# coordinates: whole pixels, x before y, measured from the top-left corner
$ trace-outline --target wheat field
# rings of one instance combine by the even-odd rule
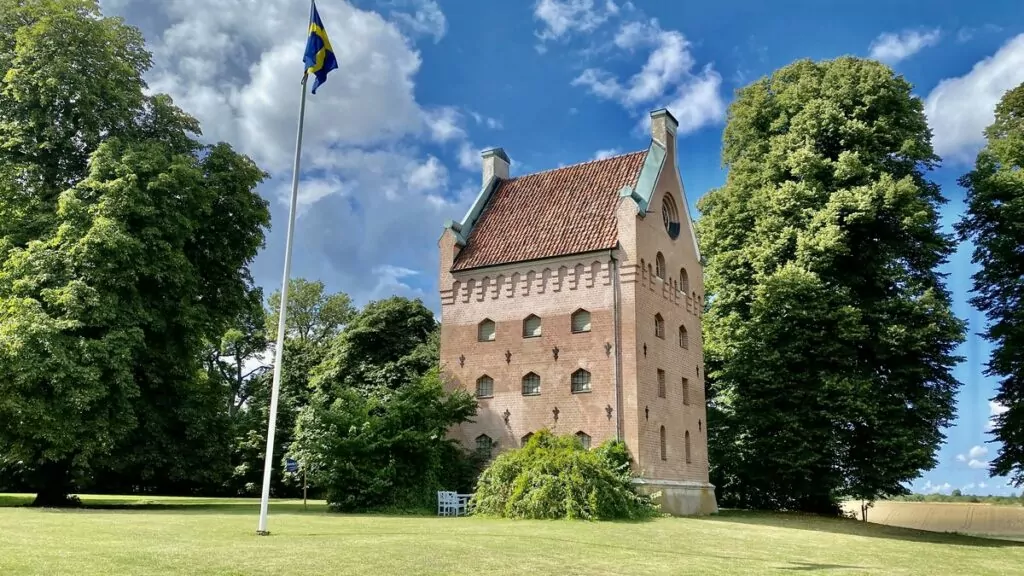
[[[868,512],[868,521],[873,523],[939,532],[954,532],[963,534],[1011,539],[1024,541],[1024,507],[981,503],[901,502],[903,501],[878,501]],[[844,509],[853,512],[860,518],[860,509],[859,502],[848,502]]]

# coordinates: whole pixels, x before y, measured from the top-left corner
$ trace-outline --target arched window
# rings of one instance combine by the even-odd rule
[[[678,211],[674,199],[670,193],[665,193],[662,204],[662,217],[664,226],[670,238],[674,239],[678,237],[680,229]]]
[[[665,338],[664,321],[663,317],[658,312],[655,316],[655,333],[656,337],[663,339]]]
[[[682,385],[683,405],[690,405],[690,387],[688,378],[684,377],[682,379]]]
[[[591,332],[591,314],[587,310],[579,309],[571,315],[571,331],[575,333]]]
[[[584,449],[590,450],[591,444],[591,437],[582,431],[577,431],[576,436],[580,441]]]
[[[493,379],[487,375],[483,375],[476,380],[476,396],[479,398],[488,398],[493,396]]]
[[[679,328],[679,344],[681,348],[688,349],[689,345],[688,332],[685,326],[681,325]]]
[[[685,294],[689,294],[690,290],[689,283],[688,274],[685,268],[681,268],[679,275],[679,290]]]
[[[666,375],[664,370],[658,368],[657,372],[658,390],[658,397],[662,398],[666,398]]]
[[[522,436],[520,440],[521,442],[521,447],[526,445],[529,441],[532,438],[533,434],[532,432],[528,432],[528,433]]]
[[[660,426],[660,456],[663,461],[667,460],[666,430],[664,426]]]
[[[476,439],[476,448],[478,452],[485,454],[489,457],[491,456],[493,447],[493,442],[491,438],[485,434],[480,434]]]
[[[655,273],[658,278],[664,280],[666,276],[666,268],[665,259],[662,253],[658,252],[656,256],[656,264]]]
[[[523,320],[523,338],[529,338],[541,336],[541,318],[532,314]]]
[[[530,372],[522,377],[522,395],[539,395],[541,390],[540,391],[541,381],[540,376],[532,372]]]
[[[495,322],[489,319],[485,319],[478,324],[478,342],[487,342],[495,340]]]
[[[684,439],[685,461],[687,464],[691,463],[691,451],[690,436],[687,430],[684,435]]]
[[[591,389],[591,375],[587,370],[579,369],[571,375],[571,393],[589,392]]]

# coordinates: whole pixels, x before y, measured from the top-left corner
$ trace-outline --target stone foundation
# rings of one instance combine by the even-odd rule
[[[660,507],[662,512],[675,516],[689,516],[714,514],[718,512],[718,508],[714,491],[714,486],[708,483],[637,478],[633,480],[638,492],[649,495],[656,494],[655,501]]]

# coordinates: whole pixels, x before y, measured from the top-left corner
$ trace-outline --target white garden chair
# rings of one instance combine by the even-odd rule
[[[452,504],[447,491],[437,491],[438,513],[439,516],[448,516],[452,511]]]
[[[461,494],[451,491],[437,491],[438,505],[438,516],[444,516],[455,515],[453,516],[466,515],[468,512],[468,502],[472,495],[470,494]]]

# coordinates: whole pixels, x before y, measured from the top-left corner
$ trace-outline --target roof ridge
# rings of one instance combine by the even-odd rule
[[[603,158],[596,158],[574,164],[561,166],[537,172],[519,175],[513,178],[505,180],[509,182],[526,177],[540,175],[565,169],[574,168],[621,158],[627,156],[648,152],[648,148],[614,155]]]

